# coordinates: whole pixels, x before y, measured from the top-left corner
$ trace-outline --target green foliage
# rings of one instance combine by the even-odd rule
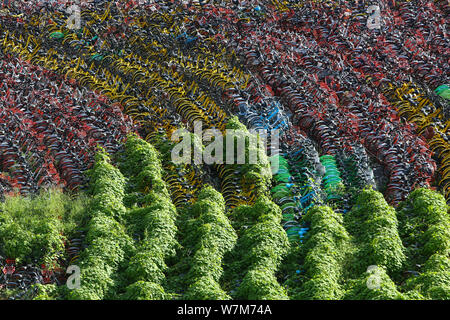
[[[161,179],[162,171],[160,156],[156,149],[150,144],[139,138],[134,134],[130,134],[127,138],[125,149],[125,159],[121,163],[120,168],[123,174],[129,178],[129,183],[136,191],[153,190],[153,183]]]
[[[128,198],[129,204],[135,203],[138,197],[144,206],[135,208],[129,211],[126,218],[129,231],[142,239],[138,244],[134,253],[129,260],[127,268],[124,270],[125,282],[129,284],[121,298],[128,299],[164,299],[167,295],[161,285],[165,278],[164,273],[167,269],[165,261],[175,255],[175,250],[178,245],[176,238],[177,229],[175,223],[177,212],[170,199],[166,184],[162,179],[162,169],[159,154],[153,146],[133,134],[128,136],[125,151],[125,156],[120,165],[121,170],[128,178],[128,190],[134,197],[138,191],[140,195],[136,197],[134,201]]]
[[[118,169],[111,165],[108,155],[100,151],[96,156],[96,163],[89,173],[91,178],[90,187],[93,197],[89,214],[91,218],[87,226],[86,242],[88,246],[81,254],[78,264],[81,271],[81,287],[68,292],[68,299],[95,300],[107,298],[113,291],[117,284],[114,279],[114,275],[129,252],[133,250],[133,241],[127,234],[124,225],[120,223],[122,216],[126,211],[122,203],[124,194],[125,179]]]
[[[290,241],[290,247],[280,266],[279,270],[277,272],[283,280],[283,285],[286,289],[290,298],[293,299],[295,298],[298,292],[303,276],[296,272],[298,271],[301,262],[301,258],[303,243],[296,241]]]
[[[399,292],[395,284],[387,274],[383,268],[375,266],[373,268],[369,268],[359,279],[349,281],[348,285],[349,289],[345,294],[344,299],[355,300],[378,300],[407,299],[408,297]]]
[[[60,292],[61,291],[56,284],[49,284],[45,285],[39,284],[37,284],[33,286],[37,289],[37,293],[33,300],[59,300]]]
[[[258,143],[254,144],[251,143],[249,138],[251,135],[245,126],[239,122],[238,117],[234,116],[229,119],[226,126],[226,130],[235,130],[234,145],[234,154],[235,160],[233,165],[230,165],[237,168],[241,172],[243,187],[246,188],[251,188],[255,190],[256,194],[264,194],[268,189],[272,176],[270,163],[261,140],[258,136],[257,139]],[[237,164],[237,140],[245,141],[245,164]],[[226,158],[226,151],[227,139],[232,138],[227,135],[224,138],[224,155]],[[250,163],[250,154],[256,155],[257,163]]]
[[[63,234],[69,237],[79,228],[85,224],[88,214],[88,210],[91,206],[91,198],[84,193],[79,193],[75,196],[71,196],[66,193],[64,193],[66,200],[62,202],[64,203],[65,212],[63,216],[64,228]]]
[[[32,197],[23,197],[18,195],[10,196],[6,196],[5,201],[0,204],[0,248],[1,254],[9,258],[16,259],[16,263],[30,263],[36,260],[40,264],[44,264],[50,268],[54,267],[57,259],[63,257],[65,252],[64,243],[66,237],[62,234],[67,234],[71,232],[83,218],[85,213],[85,206],[87,202],[84,195],[74,199],[60,190],[56,189],[50,189]]]
[[[450,249],[450,219],[447,206],[444,197],[438,193],[428,189],[421,188],[414,191],[409,195],[408,199],[399,205],[398,212],[400,223],[400,232],[405,245],[411,248],[408,252],[414,263],[424,263],[430,256],[436,252],[444,254],[448,254]]]
[[[128,286],[126,292],[123,296],[123,299],[130,300],[164,300],[170,298],[164,291],[163,287],[157,283],[153,282],[142,281],[138,281]]]
[[[248,268],[253,265],[258,265],[267,269],[273,272],[275,272],[279,266],[282,258],[286,252],[285,233],[283,229],[275,221],[267,220],[260,223],[257,223],[248,229],[243,235],[240,242],[240,245],[249,249],[243,257],[242,264],[242,268]]]
[[[399,205],[398,212],[400,223],[400,230],[403,241],[408,248],[408,269],[415,270],[417,265],[423,265],[418,276],[408,278],[405,288],[417,290],[427,298],[432,299],[450,299],[450,217],[448,213],[448,207],[443,196],[438,193],[428,189],[419,188],[412,192],[404,202]]]
[[[351,266],[351,270],[355,275],[359,275],[366,271],[370,265],[376,265],[385,268],[390,275],[396,275],[401,271],[406,259],[403,246],[397,228],[398,224],[395,210],[386,203],[382,194],[369,188],[365,188],[359,195],[356,202],[351,211],[344,216],[345,225],[350,234],[354,237],[355,245],[358,249],[355,255],[354,260]]]
[[[112,218],[101,213],[97,213],[88,226],[88,232],[86,238],[88,246],[81,254],[78,264],[81,271],[81,288],[73,290],[69,293],[69,298],[86,300],[95,299],[103,299],[107,297],[116,285],[113,276],[118,269],[121,263],[132,249],[133,243],[129,236],[126,234],[124,226]]]
[[[235,208],[230,214],[230,219],[233,227],[239,234],[241,230],[243,231],[247,228],[255,223],[258,217],[259,213],[256,209],[255,211],[252,206],[246,205],[242,205]]]
[[[242,220],[235,224],[239,227],[238,234],[240,236],[232,256],[235,261],[230,264],[228,274],[229,272],[235,280],[243,279],[234,294],[235,298],[240,299],[288,299],[286,291],[277,281],[275,274],[278,269],[283,258],[287,253],[289,249],[289,242],[286,233],[280,225],[282,215],[279,207],[277,206],[265,196],[261,196],[252,207],[246,206],[239,207],[235,209],[232,215],[233,220]],[[247,217],[245,213],[250,213]]]
[[[222,290],[218,282],[206,273],[204,274],[206,275],[193,279],[194,281],[189,286],[183,298],[187,300],[229,300],[230,296],[226,294],[224,290]]]
[[[226,216],[223,195],[207,185],[201,191],[195,204],[180,211],[183,215],[181,221],[183,244],[182,259],[176,266],[180,288],[185,288],[181,298],[217,300],[232,298],[258,300],[288,299],[288,293],[276,277],[282,263],[288,263],[291,271],[296,265],[302,272],[285,283],[293,287],[289,293],[295,299],[341,299],[362,300],[413,299],[450,299],[450,218],[444,196],[427,189],[416,189],[398,208],[398,221],[394,209],[387,205],[380,193],[367,188],[360,192],[355,205],[346,215],[341,216],[328,207],[313,207],[303,219],[311,226],[303,243],[291,247],[281,225],[282,217],[280,208],[261,193],[254,205],[239,206]],[[37,261],[56,268],[56,261],[65,255],[64,241],[82,225],[87,230],[85,242],[88,246],[82,253],[77,263],[81,270],[81,289],[69,290],[66,286],[46,285],[35,285],[38,294],[26,298],[37,300],[82,299],[173,299],[175,295],[166,292],[168,267],[180,246],[177,240],[177,212],[171,201],[163,175],[159,153],[148,143],[131,134],[128,140],[119,170],[112,165],[106,152],[98,152],[94,167],[90,171],[90,197],[83,194],[72,196],[57,190],[49,190],[33,197],[7,196],[0,206],[0,255],[10,258],[15,258],[19,264]],[[259,180],[264,171],[250,165],[244,165],[247,174],[254,175],[254,181]],[[400,272],[406,270],[418,270],[418,275],[402,278],[402,285],[398,287],[391,278],[398,282]],[[19,292],[3,290],[0,297],[5,298]],[[231,122],[231,127],[241,128],[238,123]],[[289,251],[289,258],[283,260]]]
[[[345,257],[349,244],[349,236],[342,224],[342,217],[336,213],[331,208],[324,206],[317,206],[310,209],[304,219],[311,224],[311,229],[308,233],[304,245],[301,249],[304,260],[302,268],[305,270],[305,280],[306,280],[296,296],[297,299],[314,299],[325,300],[340,299],[343,294],[343,289],[339,280],[340,280],[343,270],[343,265]]]
[[[287,300],[288,298],[286,290],[278,283],[273,271],[273,268],[268,268],[267,269],[265,265],[260,267],[256,268],[249,269],[244,278],[238,290],[237,294],[239,298],[244,298],[250,300]]]
[[[137,253],[130,259],[128,268],[125,273],[129,281],[136,281],[140,280],[153,281],[159,283],[163,280],[164,276],[163,272],[166,268],[164,260],[175,254],[175,247],[177,246],[176,235],[177,230],[174,223],[175,211],[174,207],[170,202],[165,206],[165,210],[159,206],[157,202],[145,208],[134,209],[144,214],[139,226],[133,226],[138,230],[144,230],[144,238],[137,248]]]
[[[93,168],[86,173],[91,178],[90,191],[93,196],[91,207],[91,210],[95,211],[102,212],[115,218],[121,219],[126,211],[125,207],[122,202],[124,197],[125,179],[121,172],[111,164],[108,155],[103,151],[101,151],[96,154],[95,159],[96,161]]]
[[[237,237],[235,232],[225,214],[225,203],[223,198],[220,193],[215,190],[210,186],[206,186],[200,191],[198,200],[190,209],[192,218],[188,223],[187,233],[191,236],[187,238],[186,246],[193,248],[194,254],[189,260],[190,268],[187,275],[186,280],[188,284],[188,289],[185,295],[185,299],[229,299],[229,296],[220,288],[219,281],[222,275],[222,257],[234,247]]]
[[[406,288],[414,289],[424,294],[425,297],[436,300],[450,300],[450,260],[448,256],[437,253],[429,258],[424,267],[422,272],[419,276],[410,278],[407,281]]]

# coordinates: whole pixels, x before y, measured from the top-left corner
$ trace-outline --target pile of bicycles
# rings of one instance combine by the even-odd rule
[[[1,188],[7,190],[19,186],[23,192],[32,192],[52,181],[62,181],[72,188],[84,183],[81,174],[87,167],[92,144],[100,143],[114,153],[121,135],[132,127],[126,123],[111,134],[117,117],[123,112],[133,120],[136,130],[149,141],[169,140],[175,130],[183,127],[192,132],[196,122],[202,122],[203,128],[224,131],[231,115],[236,115],[250,129],[281,132],[281,149],[272,154],[291,152],[293,143],[285,134],[293,128],[301,130],[320,156],[333,156],[343,184],[357,189],[369,184],[384,190],[386,198],[395,206],[417,187],[433,185],[437,171],[438,186],[449,196],[449,186],[446,167],[448,114],[448,39],[442,26],[449,5],[418,0],[393,5],[387,1],[380,1],[381,27],[370,28],[366,2],[340,1],[339,6],[332,3],[276,1],[231,5],[223,1],[215,1],[197,6],[165,3],[128,4],[107,2],[83,5],[81,12],[83,24],[79,29],[67,28],[68,13],[60,8],[19,6],[6,8],[1,17],[2,54],[17,56],[66,79],[78,89],[64,97],[72,103],[81,99],[80,94],[91,92],[105,96],[96,112],[107,110],[106,103],[122,111],[92,115],[103,124],[90,122],[90,114],[79,106],[68,109],[74,114],[81,114],[78,121],[87,122],[84,127],[54,108],[43,113],[55,116],[36,121],[36,133],[45,135],[44,144],[52,147],[46,156],[56,158],[39,164],[40,172],[34,172],[37,166],[21,159],[19,149],[7,141],[2,141],[2,164],[9,173],[1,176]],[[240,169],[223,165],[214,167],[186,165],[183,169],[166,166],[171,175],[173,195],[180,204],[188,198],[194,198],[199,186],[206,180],[221,187],[231,208],[256,196],[245,186]],[[4,117],[17,132],[24,130],[6,110]],[[16,96],[8,90],[9,81],[3,81],[4,101]],[[50,80],[47,100],[65,88],[54,88]],[[59,127],[77,132],[60,138]],[[73,142],[78,133],[85,136],[83,142]],[[29,149],[38,142],[29,142],[23,146]],[[70,141],[71,147],[66,151],[63,141]],[[27,138],[16,136],[15,140],[22,141]]]
[[[85,181],[82,173],[92,164],[97,145],[103,145],[110,153],[117,151],[126,134],[130,131],[131,124],[116,106],[109,105],[106,99],[66,81],[60,76],[16,58],[4,56],[0,62],[2,69],[0,79],[3,84],[2,89],[0,116],[2,127],[0,156],[3,174],[11,192],[16,187],[23,195],[35,192],[41,187],[61,184],[70,189],[76,189]]]

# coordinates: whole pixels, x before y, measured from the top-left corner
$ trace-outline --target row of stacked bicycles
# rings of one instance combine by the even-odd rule
[[[41,187],[62,183],[71,189],[75,189],[84,183],[82,172],[91,166],[97,143],[103,146],[111,152],[118,150],[121,142],[131,127],[131,123],[124,118],[120,110],[101,97],[67,81],[62,77],[12,56],[4,56],[0,63],[2,70],[0,77],[2,84],[2,92],[0,117],[2,125],[1,141],[2,187],[6,193],[17,187],[23,195],[35,192]]]
[[[80,29],[68,27],[69,14],[64,7],[49,7],[45,1],[35,5],[16,3],[1,10],[0,21],[0,123],[0,194],[18,190],[25,196],[49,185],[62,185],[73,191],[86,184],[84,173],[91,166],[97,144],[112,154],[119,150],[127,132],[136,131],[160,151],[173,202],[178,208],[193,202],[203,183],[210,183],[221,191],[229,208],[253,203],[261,191],[245,181],[246,166],[222,164],[176,164],[171,161],[172,133],[182,127],[193,133],[196,122],[202,122],[202,130],[215,129],[224,132],[234,114],[247,127],[280,139],[279,147],[267,146],[267,153],[278,166],[268,190],[283,212],[283,225],[291,241],[300,243],[309,226],[302,223],[301,216],[317,204],[329,204],[343,214],[351,207],[358,190],[369,184],[383,192],[387,200],[395,206],[418,186],[437,187],[450,199],[449,112],[449,39],[444,26],[449,12],[448,3],[417,0],[398,3],[383,0],[376,3],[381,9],[380,28],[369,28],[371,1],[300,2],[278,1],[252,1],[245,4],[225,1],[212,1],[192,6],[170,1],[147,2],[143,5],[125,1],[104,1],[82,4]]]

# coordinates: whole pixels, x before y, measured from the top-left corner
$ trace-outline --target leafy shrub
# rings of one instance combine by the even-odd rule
[[[429,258],[425,265],[422,273],[415,277],[409,278],[406,284],[406,288],[420,291],[426,298],[437,300],[450,300],[450,260],[448,256],[437,253]]]
[[[305,271],[304,277],[305,281],[294,298],[301,299],[317,299],[324,300],[339,299],[343,294],[343,289],[339,281],[342,274],[345,256],[348,249],[349,236],[343,226],[341,216],[333,211],[330,207],[322,206],[316,206],[311,209],[304,218],[306,222],[310,222],[310,230],[306,237],[304,246],[300,249],[304,257],[304,261],[302,267]]]
[[[101,150],[96,154],[94,167],[87,172],[87,174],[90,178],[90,191],[93,197],[91,205],[91,210],[98,211],[118,219],[121,219],[126,211],[123,201],[125,190],[125,179],[121,172],[110,163],[110,159],[104,151]]]
[[[359,279],[350,281],[349,284],[350,289],[345,293],[344,299],[357,300],[382,300],[403,299],[407,298],[398,291],[396,286],[383,268],[374,266],[376,267],[368,269]]]
[[[242,206],[235,209],[232,216],[234,220],[244,219],[235,224],[239,227],[238,233],[240,236],[232,256],[236,261],[229,266],[229,272],[236,279],[242,278],[242,281],[234,293],[235,298],[240,299],[288,299],[286,291],[278,282],[274,274],[278,269],[283,258],[287,253],[289,249],[289,242],[286,233],[281,226],[281,209],[277,206],[265,196],[260,196],[252,207],[246,206]],[[249,216],[244,215],[249,212]]]
[[[63,257],[65,253],[64,242],[67,238],[61,234],[71,232],[76,224],[73,219],[82,219],[84,214],[84,200],[78,200],[66,195],[60,189],[50,189],[32,197],[23,197],[18,195],[6,196],[4,202],[0,203],[0,248],[1,254],[9,258],[16,259],[16,263],[32,263],[34,259],[40,264],[44,264],[49,268],[53,268],[58,258]]]
[[[90,187],[93,197],[89,214],[91,218],[87,226],[86,242],[88,246],[81,254],[78,264],[81,272],[81,287],[68,292],[68,299],[94,300],[107,298],[113,291],[117,284],[113,278],[121,263],[133,248],[132,240],[127,234],[124,225],[120,223],[126,210],[122,202],[124,197],[125,179],[118,169],[111,165],[108,155],[101,150],[96,156],[96,163],[89,173],[91,183]]]
[[[128,286],[126,292],[123,296],[124,299],[129,300],[163,300],[169,298],[169,297],[165,292],[162,286],[157,283],[153,282],[142,281],[138,281]]]
[[[349,232],[355,238],[355,245],[358,249],[352,266],[353,273],[359,275],[365,272],[370,265],[375,265],[385,268],[391,276],[400,272],[404,264],[406,259],[403,246],[397,228],[398,224],[395,210],[387,204],[382,194],[367,187],[360,193],[354,206],[344,217],[345,226]]]
[[[230,296],[225,293],[221,288],[218,282],[206,273],[206,274],[195,279],[189,286],[183,298],[189,300],[229,300]]]
[[[161,284],[165,278],[164,273],[167,269],[165,261],[175,255],[175,249],[178,245],[176,238],[177,229],[175,223],[177,212],[170,199],[166,184],[162,179],[163,170],[161,166],[160,155],[152,145],[132,134],[128,136],[125,148],[125,156],[120,165],[121,170],[128,178],[128,189],[131,194],[140,193],[143,207],[131,209],[127,215],[128,228],[131,232],[142,237],[124,272],[125,280],[129,284],[126,291],[122,297],[126,299],[162,299],[167,296]]]
[[[415,270],[417,265],[424,265],[417,276],[407,279],[405,288],[412,290],[417,290],[427,298],[434,299],[450,299],[450,217],[448,213],[448,207],[443,196],[438,193],[428,189],[420,188],[412,192],[405,201],[400,204],[398,208],[398,212],[400,223],[400,229],[403,241],[408,247],[408,269]]]
[[[45,285],[39,284],[35,284],[34,287],[37,292],[36,296],[34,296],[33,300],[55,300],[57,299],[59,295],[58,288],[56,284],[49,284]]]
[[[233,116],[228,121],[226,125],[226,130],[235,130],[234,149],[237,150],[237,139],[245,139],[245,164],[237,164],[237,152],[234,152],[235,159],[234,164],[227,164],[227,166],[236,167],[240,172],[242,176],[241,182],[244,189],[254,189],[255,194],[265,194],[270,183],[272,176],[270,164],[261,140],[258,138],[258,142],[256,146],[249,142],[249,138],[250,134],[246,127],[241,123],[239,121],[237,116]],[[249,163],[250,155],[251,154],[257,155],[257,163]],[[224,140],[224,157],[226,157],[226,151],[227,139],[231,138],[225,135]]]
[[[267,268],[263,267],[253,268],[248,271],[245,276],[238,290],[237,294],[239,298],[244,298],[250,300],[284,300],[288,299],[287,293],[285,289],[278,282],[275,276],[272,268]]]
[[[208,185],[201,190],[197,201],[190,209],[190,214],[193,219],[189,223],[187,230],[187,234],[194,235],[187,239],[194,251],[194,255],[190,259],[190,268],[187,275],[186,280],[188,284],[188,289],[185,295],[185,299],[205,299],[213,297],[220,299],[229,299],[230,297],[220,288],[219,281],[222,275],[222,257],[234,247],[237,237],[235,232],[230,223],[225,215],[225,203],[221,194]]]

